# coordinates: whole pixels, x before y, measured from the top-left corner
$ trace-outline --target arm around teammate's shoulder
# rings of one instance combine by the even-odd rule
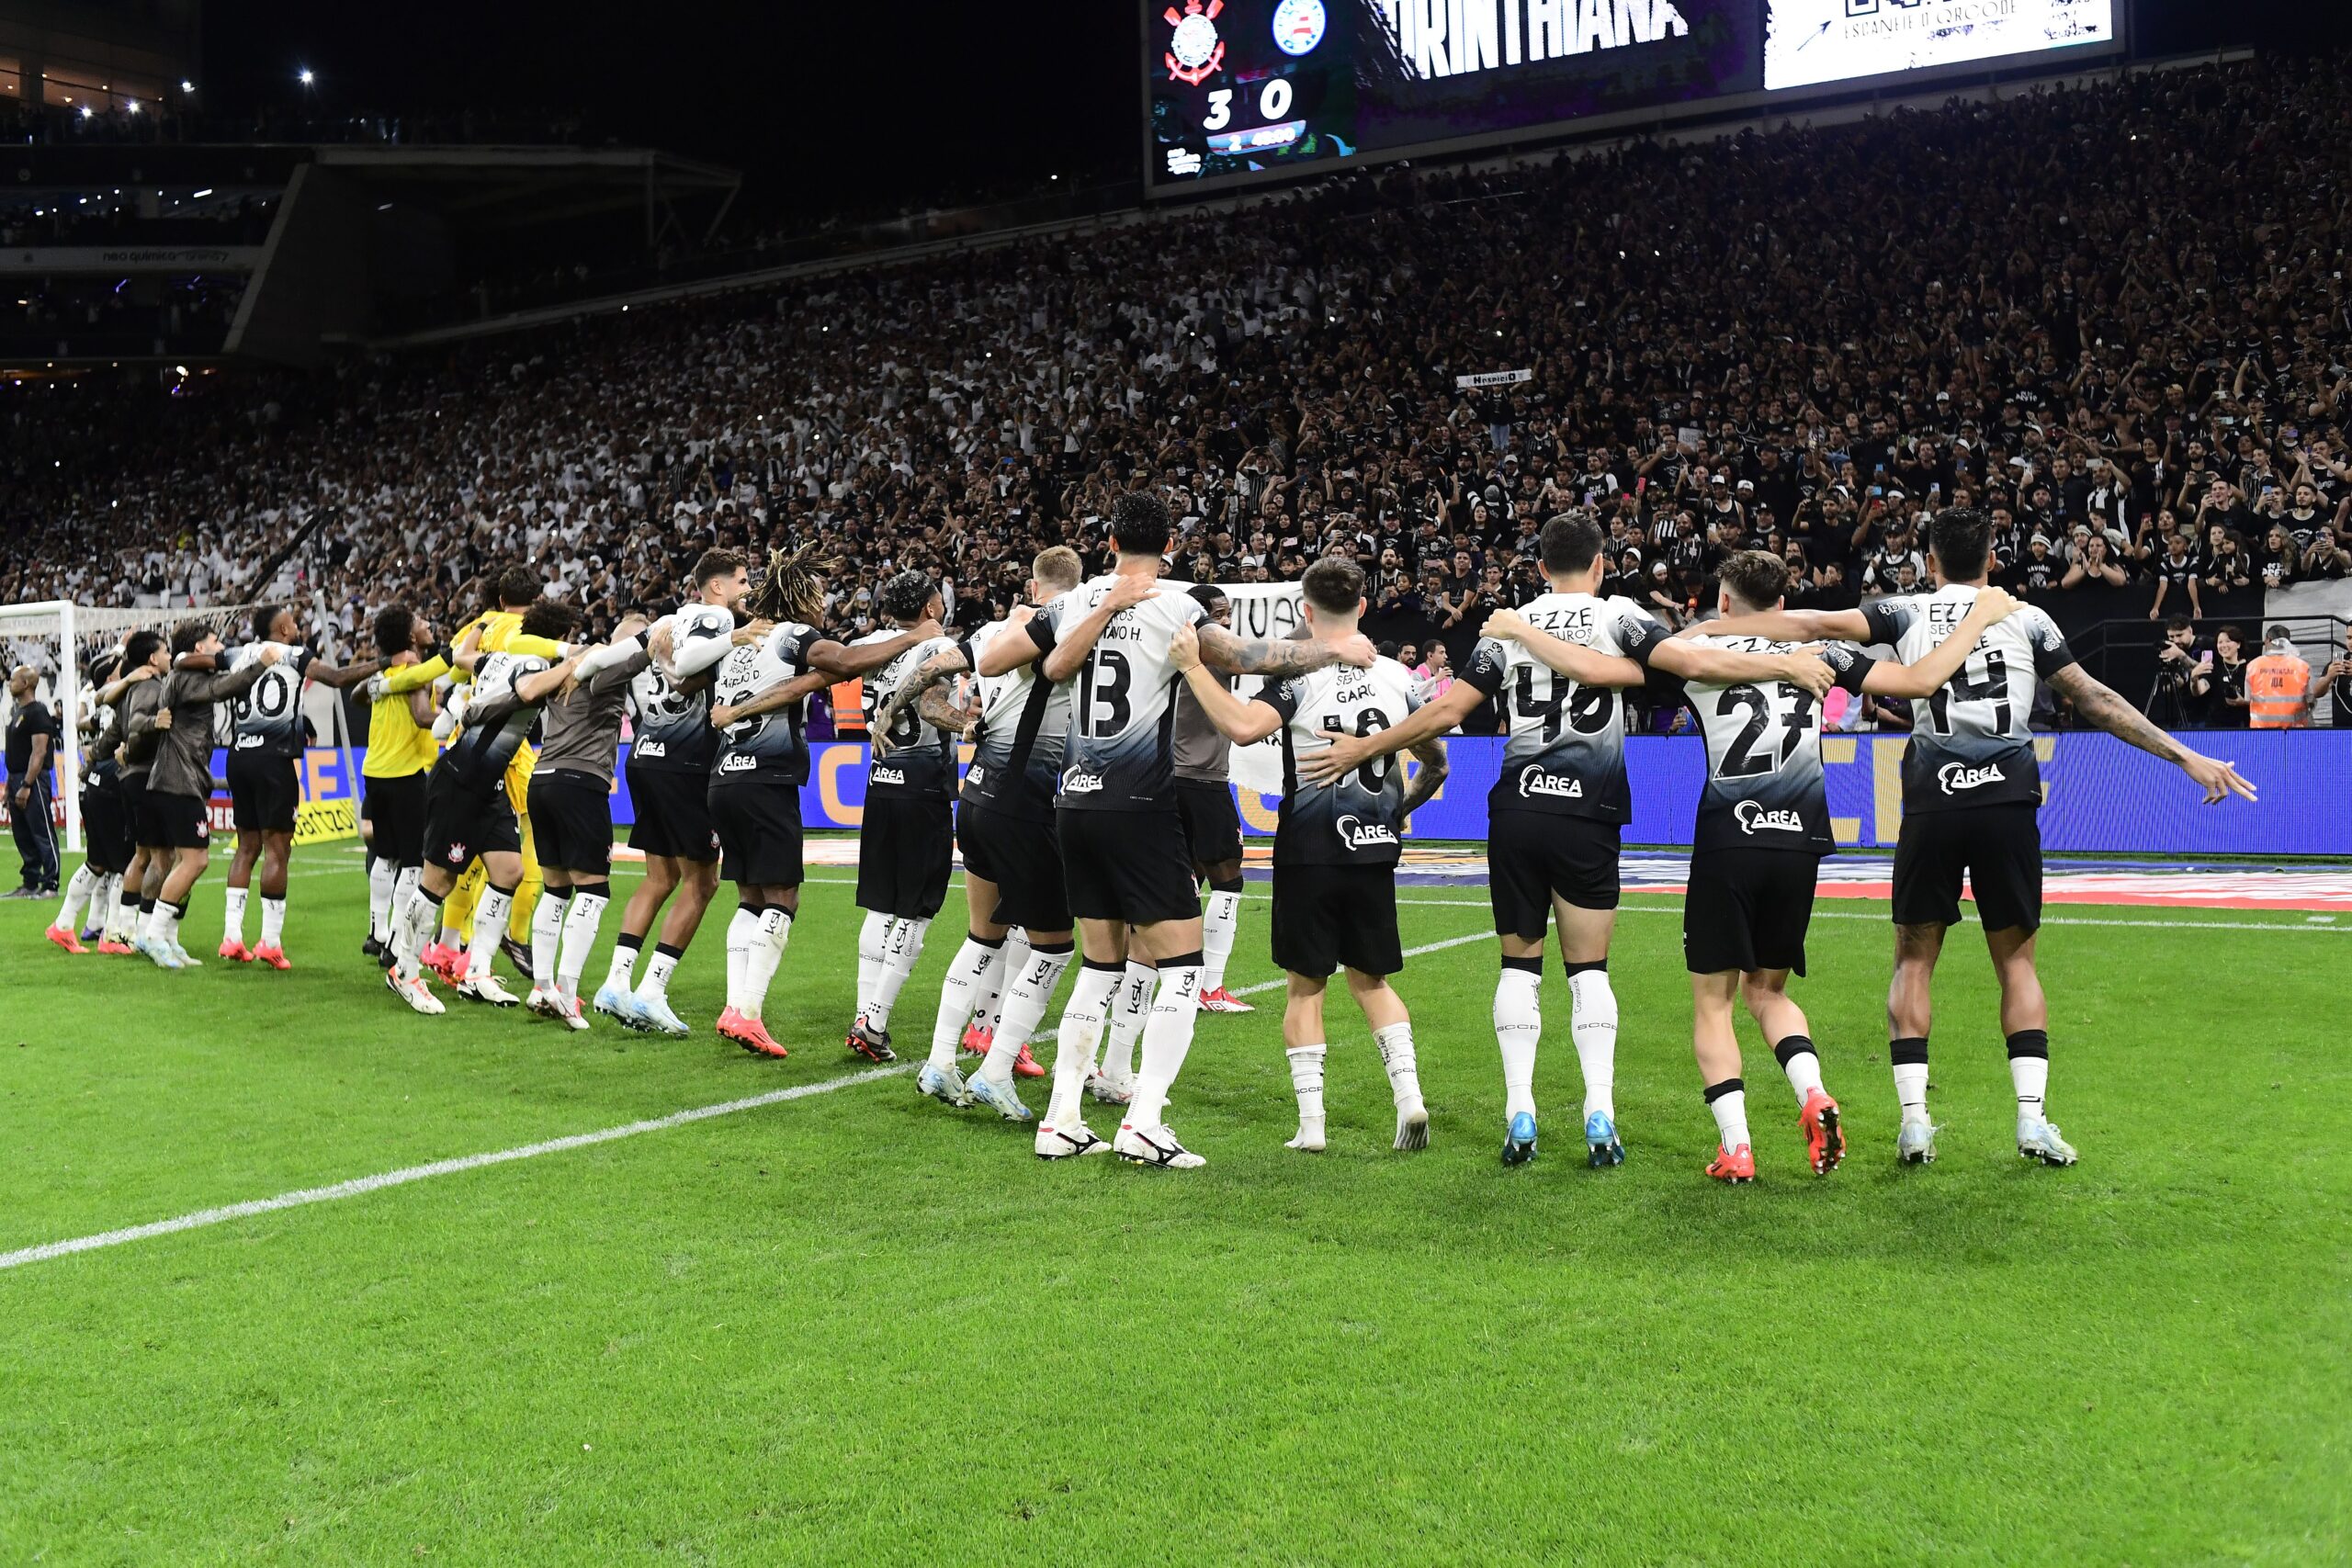
[[[1863,690],[1872,695],[1913,699],[1929,696],[1954,679],[1985,631],[2025,605],[1999,588],[1987,588],[1978,592],[1969,612],[1936,649],[1912,665],[1880,660],[1872,665],[1864,677]]]
[[[1170,640],[1170,661],[1183,675],[1193,697],[1212,726],[1234,744],[1250,744],[1272,733],[1287,720],[1284,711],[1262,700],[1241,701],[1203,661],[1200,633],[1190,626],[1179,628]]]
[[[1335,737],[1328,748],[1298,760],[1297,770],[1303,783],[1327,784],[1369,761],[1439,738],[1458,726],[1488,694],[1467,680],[1459,681],[1443,695],[1420,706],[1401,723],[1363,737]]]
[[[1836,640],[1864,642],[1873,640],[1871,621],[1866,612],[1856,609],[1832,611],[1812,610],[1781,610],[1751,612],[1695,624],[1678,632],[1673,640],[1684,640],[1697,635],[1760,637],[1772,640],[1800,642]]]

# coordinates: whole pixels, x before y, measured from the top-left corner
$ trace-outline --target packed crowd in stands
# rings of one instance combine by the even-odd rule
[[[1832,606],[1926,582],[1923,516],[1961,501],[1992,513],[2001,581],[2030,599],[2128,587],[2135,615],[2194,614],[2228,591],[2344,575],[2352,565],[2352,325],[2343,277],[2352,191],[2352,77],[2329,58],[2202,68],[1872,121],[1476,172],[1441,169],[1347,176],[1233,212],[1176,214],[1077,237],[814,279],[785,292],[619,315],[304,378],[211,375],[170,398],[91,384],[0,388],[9,544],[0,597],[178,604],[292,596],[346,646],[381,604],[407,601],[453,621],[496,565],[528,558],[601,629],[630,606],[675,603],[684,566],[705,547],[820,539],[842,556],[828,629],[853,636],[875,626],[872,584],[907,566],[935,573],[961,626],[1001,613],[1042,543],[1068,540],[1100,568],[1111,498],[1138,482],[1167,486],[1186,529],[1170,572],[1186,581],[1287,581],[1333,547],[1354,552],[1373,581],[1369,632],[1438,667],[1461,664],[1487,613],[1541,592],[1533,539],[1551,513],[1591,507],[1612,536],[1611,587],[1679,623],[1712,602],[1711,568],[1734,547],[1770,547],[1791,562],[1799,603]],[[1456,378],[1525,369],[1527,379],[1464,390]],[[295,540],[276,581],[254,574]]]

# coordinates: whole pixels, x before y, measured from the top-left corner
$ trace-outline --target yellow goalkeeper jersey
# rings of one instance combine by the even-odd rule
[[[410,694],[450,671],[446,659],[436,659],[388,671],[381,677],[383,693],[371,705],[367,755],[362,775],[373,778],[401,778],[430,768],[438,752],[430,727],[417,725],[410,709]]]

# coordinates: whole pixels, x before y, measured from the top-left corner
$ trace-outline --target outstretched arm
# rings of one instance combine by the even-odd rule
[[[829,639],[817,641],[808,648],[805,660],[810,671],[824,673],[836,680],[858,677],[882,667],[907,650],[943,633],[937,622],[928,621],[883,641],[852,647]]]
[[[1170,660],[1183,672],[1189,690],[1211,724],[1231,742],[1249,745],[1274,732],[1284,722],[1282,714],[1271,705],[1256,701],[1245,703],[1202,663],[1200,638],[1193,627],[1183,627],[1171,639]]]
[[[1677,634],[1679,638],[1702,634],[1718,636],[1757,636],[1777,640],[1801,642],[1833,640],[1866,642],[1871,639],[1869,619],[1860,610],[1818,611],[1778,611],[1754,612],[1696,624]]]
[[[2236,773],[2232,763],[2207,757],[2186,747],[2147,719],[2138,709],[2075,664],[2069,664],[2046,679],[2052,690],[2067,697],[2085,720],[2133,746],[2180,766],[2205,792],[2205,804],[2216,804],[2233,793],[2250,801],[2257,799],[2255,786]]]
[[[1835,683],[1835,672],[1816,655],[1799,649],[1779,654],[1747,652],[1695,645],[1669,638],[1653,645],[1650,660],[1655,667],[1686,680],[1694,679],[1715,684],[1734,684],[1779,680],[1799,685],[1819,698]]]
[[[1357,668],[1370,668],[1377,653],[1369,640],[1359,632],[1332,644],[1316,640],[1239,638],[1223,626],[1204,622],[1197,629],[1201,662],[1229,674],[1250,673],[1279,678],[1312,671],[1338,661]]]
[[[1398,725],[1363,737],[1335,737],[1326,749],[1298,761],[1298,773],[1305,782],[1325,784],[1370,760],[1435,739],[1455,727],[1485,699],[1485,694],[1466,681],[1458,681],[1443,696],[1423,705]]]
[[[334,689],[348,688],[374,675],[385,668],[385,660],[380,658],[341,666],[329,665],[315,660],[311,660],[302,671],[306,678]]]
[[[1969,612],[1939,646],[1917,662],[1907,666],[1889,661],[1877,662],[1864,674],[1863,690],[1872,695],[1913,699],[1929,696],[1948,683],[1958,672],[1985,631],[2019,607],[2018,602],[2003,590],[1989,588],[1979,592]]]

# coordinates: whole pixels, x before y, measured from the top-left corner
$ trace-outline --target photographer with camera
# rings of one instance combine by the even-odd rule
[[[2213,687],[2213,652],[2197,649],[2194,627],[2188,616],[2176,614],[2166,620],[2164,640],[2158,650],[2157,676],[2143,707],[2151,720],[2164,728],[2207,728]]]

